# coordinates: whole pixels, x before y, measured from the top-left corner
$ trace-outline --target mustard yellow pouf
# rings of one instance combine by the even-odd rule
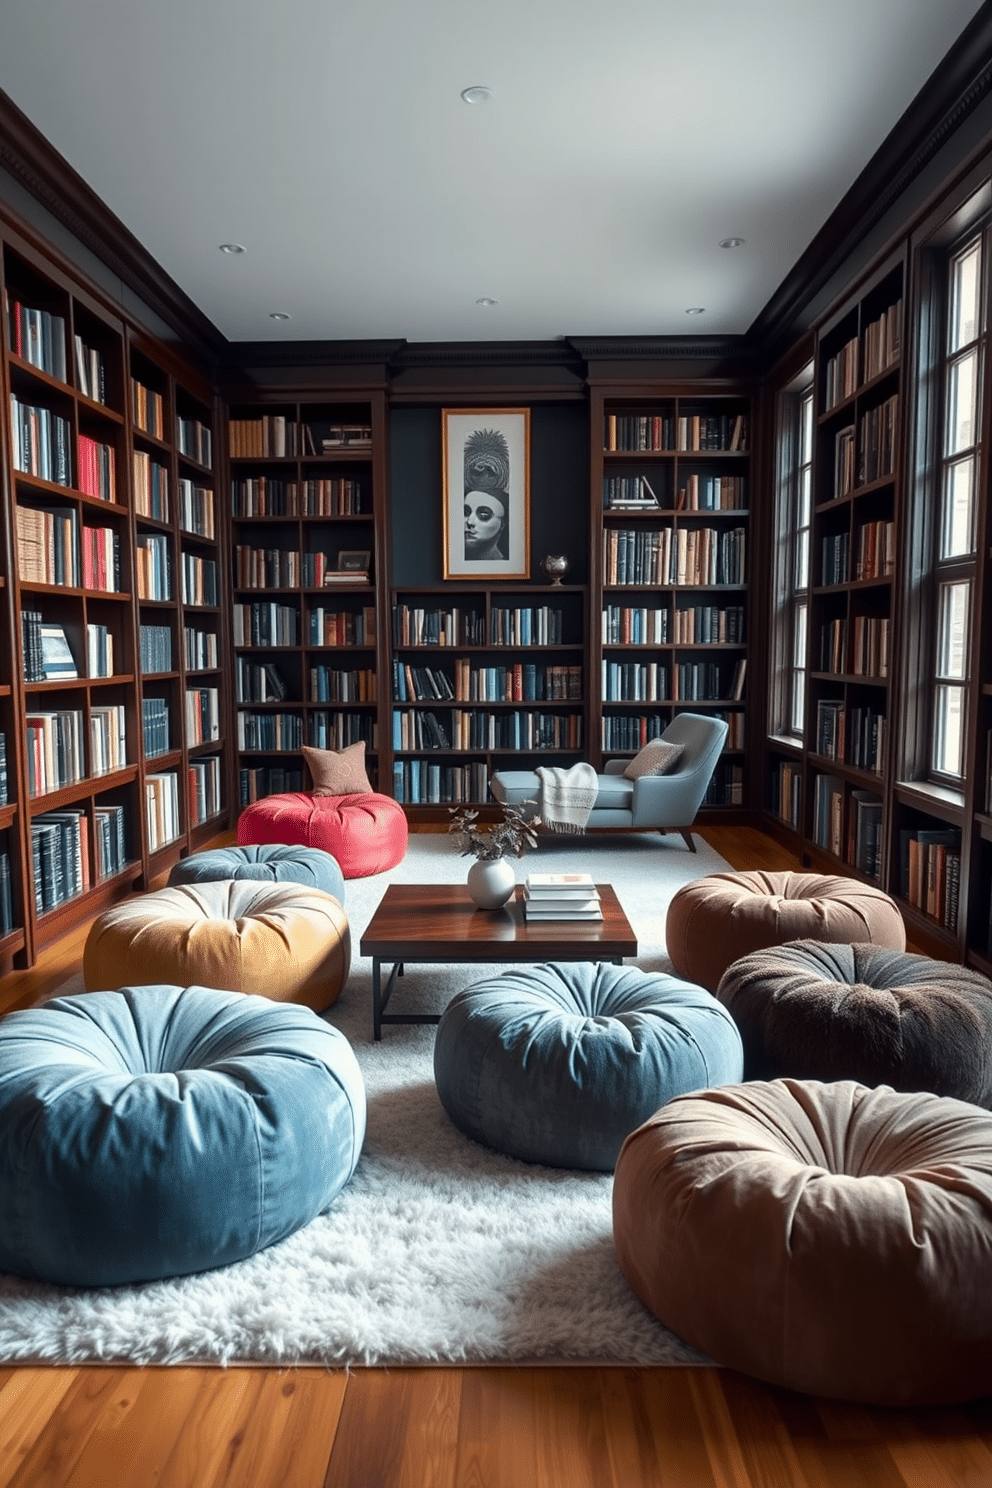
[[[904,952],[906,945],[905,927],[896,903],[878,887],[848,877],[805,873],[752,871],[708,875],[680,887],[670,902],[666,922],[666,947],[676,974],[715,992],[726,969],[741,956],[796,940],[812,940],[827,943],[869,943]]]
[[[716,1088],[675,1098],[627,1138],[616,1165],[613,1195],[614,1239],[621,1268],[641,1302],[680,1337],[720,1364],[788,1389],[866,1403],[912,1406],[968,1400],[992,1392],[992,1114],[965,1102],[924,1093],[908,1094],[846,1082],[776,1080]]]
[[[111,990],[123,985],[198,985],[266,996],[276,1001],[300,1003],[320,1012],[337,999],[350,971],[351,947],[349,923],[338,900],[326,892],[299,884],[228,880],[177,886],[130,898],[102,913],[92,924],[84,950],[83,972],[87,990]]]

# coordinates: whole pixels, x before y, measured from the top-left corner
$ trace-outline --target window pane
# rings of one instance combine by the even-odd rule
[[[805,668],[806,654],[807,622],[808,607],[806,602],[796,604],[795,615],[793,661],[794,667]]]
[[[808,465],[812,458],[813,430],[813,397],[811,391],[802,398],[800,421],[800,449],[799,464]]]
[[[792,733],[802,736],[804,724],[805,694],[805,671],[794,671],[793,676],[791,726]]]
[[[981,241],[977,240],[966,252],[952,264],[951,311],[949,334],[949,351],[953,353],[976,338],[979,333],[981,249]]]
[[[968,448],[974,444],[977,436],[976,413],[977,406],[978,360],[978,350],[974,350],[951,365],[948,372],[946,443],[945,454],[951,455]]]
[[[941,558],[949,558],[973,553],[975,546],[975,510],[974,487],[975,461],[972,455],[948,465],[945,469],[941,531]]]
[[[935,712],[934,768],[944,774],[961,777],[963,772],[964,720],[965,692],[962,687],[940,683],[936,688]]]
[[[797,525],[801,527],[809,527],[811,515],[812,474],[811,467],[807,465],[800,471],[799,482],[799,491],[797,505]]]
[[[937,674],[939,678],[967,680],[968,630],[971,585],[969,581],[941,584],[939,591]]]
[[[796,533],[796,554],[795,589],[804,591],[808,586],[809,564],[809,533],[807,528]]]

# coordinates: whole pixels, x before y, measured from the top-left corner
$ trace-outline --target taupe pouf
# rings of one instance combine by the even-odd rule
[[[853,1079],[870,1086],[886,1084],[902,1091],[928,1091],[992,1108],[992,984],[982,975],[961,965],[865,944],[831,945],[810,941],[798,941],[742,957],[726,971],[716,992],[738,1025],[744,1046],[745,1079],[771,1079],[781,1076],[830,1080]]]
[[[992,1115],[965,1103],[925,1094],[902,1094],[846,1082],[827,1084],[789,1080],[724,1087],[675,1098],[628,1138],[618,1159],[613,1190],[614,1239],[621,1268],[640,1301],[679,1336],[718,1363],[790,1389],[855,1401],[904,1406],[965,1400],[992,1392]]]
[[[349,925],[341,904],[331,894],[303,885],[226,880],[166,888],[128,899],[100,914],[91,926],[84,950],[84,979],[87,990],[114,989],[122,985],[172,984],[205,986],[266,996],[275,1000],[301,1003],[319,1012],[337,999],[350,971],[351,947]]]
[[[906,945],[905,927],[896,903],[879,888],[848,877],[801,873],[752,871],[708,875],[684,885],[671,899],[666,919],[666,947],[676,973],[713,991],[731,962],[756,950],[799,939],[811,939],[824,942],[869,942],[903,952]]]

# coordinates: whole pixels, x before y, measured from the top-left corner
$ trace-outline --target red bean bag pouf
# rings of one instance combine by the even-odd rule
[[[323,849],[336,859],[345,879],[365,877],[385,871],[403,861],[408,843],[407,821],[403,809],[394,799],[373,791],[337,796],[319,795],[303,792],[274,794],[246,806],[238,821],[237,840],[240,846],[275,843],[299,845]]]

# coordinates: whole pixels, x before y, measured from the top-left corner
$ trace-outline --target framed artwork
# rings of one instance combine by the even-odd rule
[[[338,571],[365,572],[369,569],[371,554],[370,550],[341,550],[338,555]]]
[[[444,579],[519,579],[529,577],[529,501],[530,409],[442,409]]]

